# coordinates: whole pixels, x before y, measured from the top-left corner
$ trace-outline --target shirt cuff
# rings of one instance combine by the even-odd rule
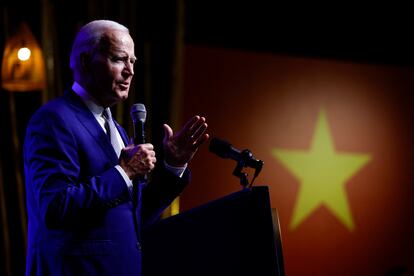
[[[132,180],[130,180],[126,173],[122,168],[120,165],[116,165],[115,167],[119,172],[123,178],[125,182],[129,189],[132,189],[133,185]]]
[[[171,172],[177,176],[181,178],[183,175],[187,167],[187,164],[186,164],[183,166],[178,167],[169,165],[164,159],[164,164],[166,169]]]

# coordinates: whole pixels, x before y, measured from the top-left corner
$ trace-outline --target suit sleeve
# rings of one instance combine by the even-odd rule
[[[167,170],[161,165],[156,168],[152,176],[152,181],[143,188],[142,195],[142,222],[145,227],[149,226],[159,218],[163,210],[168,207],[171,203],[184,189],[190,181],[190,172],[187,168],[182,177],[179,177]]]
[[[25,168],[28,202],[30,202],[30,208],[37,208],[48,228],[60,228],[72,225],[73,222],[94,217],[117,205],[130,199],[129,191],[120,173],[111,165],[102,168],[98,174],[90,177],[83,177],[81,165],[81,153],[76,136],[72,129],[60,115],[55,112],[44,112],[34,117],[28,127],[25,143]]]

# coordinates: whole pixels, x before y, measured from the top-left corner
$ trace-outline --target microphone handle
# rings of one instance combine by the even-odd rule
[[[138,121],[134,123],[134,145],[143,144],[145,143],[145,137],[144,122],[140,121]]]
[[[139,120],[138,120],[134,122],[134,145],[137,145],[146,143],[145,135],[144,122]],[[148,181],[148,177],[149,176],[145,175],[138,180],[145,185]]]

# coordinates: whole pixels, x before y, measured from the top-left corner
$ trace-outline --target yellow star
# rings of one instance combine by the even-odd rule
[[[350,231],[354,231],[354,224],[347,198],[345,188],[345,183],[372,158],[369,154],[347,153],[340,153],[335,151],[326,116],[323,110],[319,112],[317,124],[310,149],[306,151],[300,150],[294,150],[276,149],[272,150],[272,154],[284,164],[291,173],[297,177],[300,182],[300,188],[294,209],[292,219],[289,228],[294,229],[315,210],[319,207],[323,205],[329,209]]]

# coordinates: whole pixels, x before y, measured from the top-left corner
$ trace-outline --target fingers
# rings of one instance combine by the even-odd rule
[[[163,125],[164,131],[164,140],[163,138],[164,142],[165,142],[169,141],[172,137],[173,135],[173,131],[169,125],[165,124]]]
[[[137,165],[142,172],[147,173],[148,173],[154,169],[156,161],[156,159],[155,155],[144,155],[137,158],[138,165],[137,163]]]
[[[209,134],[203,134],[203,135],[199,137],[199,139],[194,142],[193,147],[193,148],[197,148],[206,141],[208,140],[209,136]]]
[[[196,149],[209,138],[209,136],[206,132],[208,126],[204,117],[194,116],[196,117],[193,117],[198,119],[194,121],[187,133],[188,137],[188,144],[190,144],[190,147],[195,150]]]
[[[142,144],[135,146],[139,149],[152,151],[154,150],[154,146],[152,144],[148,143],[144,144]]]
[[[191,129],[196,122],[200,120],[200,116],[196,115],[186,122],[187,123],[183,126],[183,130],[186,131]]]
[[[198,124],[197,122],[191,130],[190,142],[193,144],[198,142],[204,135],[208,127],[207,123],[205,123],[205,118],[201,117]]]
[[[191,136],[194,135],[195,132],[205,124],[205,118],[197,115],[196,117],[195,115],[196,120],[189,120],[194,122],[193,123],[188,130],[189,133],[191,133]]]
[[[201,117],[197,115],[193,117],[185,124],[180,132],[183,134],[183,138],[188,141],[192,140],[194,142],[200,135],[201,132],[207,128],[207,125],[204,125],[206,120],[204,117]]]
[[[120,163],[121,167],[125,170],[128,176],[132,179],[139,175],[143,175],[147,174],[153,170],[155,166],[157,160],[155,156],[156,155],[152,144],[146,143],[148,144],[141,144],[136,146],[132,145],[129,145],[123,149],[123,154],[121,154],[121,158]]]
[[[135,163],[141,170],[142,172],[147,170],[146,174],[147,173],[152,170],[155,166],[156,159],[155,154],[154,148],[152,144],[142,144],[137,146],[138,149],[133,158],[135,162]]]

